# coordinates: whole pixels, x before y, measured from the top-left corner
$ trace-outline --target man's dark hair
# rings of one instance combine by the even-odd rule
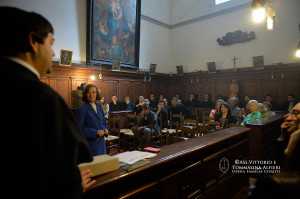
[[[295,95],[291,93],[290,93],[286,96],[290,96],[294,98],[295,98]]]
[[[32,12],[28,12],[17,8],[9,7],[0,7],[0,22],[1,26],[0,37],[0,56],[16,56],[18,52],[31,52],[32,50],[30,44],[29,37],[31,33],[33,40],[37,42],[42,44],[49,33],[54,33],[53,28],[49,21],[42,16],[36,13]]]
[[[144,104],[142,107],[142,109],[146,109],[149,110],[150,108],[148,104]]]

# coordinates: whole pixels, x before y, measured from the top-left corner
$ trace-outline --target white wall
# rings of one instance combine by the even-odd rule
[[[269,33],[266,29],[265,24],[254,24],[251,19],[250,7],[227,14],[211,18],[194,23],[170,29],[163,27],[142,19],[141,21],[140,50],[140,69],[148,69],[151,63],[157,64],[157,72],[167,73],[176,72],[175,65],[184,65],[184,72],[190,72],[196,70],[207,70],[206,62],[216,61],[217,69],[233,68],[233,63],[230,59],[234,56],[238,57],[237,63],[237,67],[248,67],[252,66],[252,57],[263,55],[265,58],[265,65],[281,62],[285,63],[300,62],[299,58],[295,58],[295,51],[300,38],[298,27],[300,22],[300,0],[274,0],[273,4],[278,16],[279,22],[275,24],[274,31]],[[60,49],[73,50],[73,63],[85,63],[86,57],[86,0],[0,0],[0,6],[15,6],[30,11],[34,11],[39,13],[46,17],[52,24],[55,30],[55,43],[53,47],[55,54],[54,60],[59,60]],[[229,3],[222,4],[218,7],[214,7],[213,0],[142,0],[141,11],[142,15],[152,18],[166,24],[171,25],[196,18],[228,8],[233,5],[243,5],[251,0],[233,0]],[[224,47],[217,44],[216,39],[236,30],[249,31],[255,31],[258,39],[248,42]]]
[[[171,38],[172,46],[171,50],[172,58],[172,64],[171,69],[174,73],[176,70],[175,65],[184,65],[184,71],[189,72],[196,70],[207,70],[207,62],[216,62],[217,69],[222,69],[233,68],[233,61],[231,60],[234,56],[238,58],[237,63],[237,67],[252,67],[252,56],[264,56],[265,65],[281,62],[286,63],[291,63],[300,61],[295,55],[297,43],[300,41],[299,26],[300,14],[299,10],[300,6],[300,0],[287,0],[282,3],[282,1],[276,0],[273,4],[278,16],[278,23],[275,22],[274,31],[267,31],[266,27],[266,23],[258,24],[253,23],[251,17],[251,9],[247,8],[223,15],[176,28],[171,29]],[[230,45],[231,46],[219,46],[216,39],[226,35],[227,32],[233,32],[239,30],[250,32],[253,31],[256,33],[257,39],[249,42]]]
[[[17,7],[24,10],[37,12],[47,18],[54,27],[54,32],[55,42],[53,46],[55,54],[54,60],[59,60],[61,49],[69,50],[73,51],[72,63],[85,63],[86,59],[86,35],[87,5],[86,0],[5,0],[0,0],[0,6],[10,6]],[[169,61],[170,57],[169,43],[170,33],[169,29],[163,28],[143,20],[141,20],[140,63],[140,69],[148,69],[151,63],[157,63],[157,72],[169,72],[170,65]],[[149,16],[168,24],[170,23],[170,0],[142,0],[141,11],[147,13]]]

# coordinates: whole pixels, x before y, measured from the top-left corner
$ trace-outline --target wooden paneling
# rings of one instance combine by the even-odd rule
[[[131,97],[131,82],[127,81],[119,81],[119,99],[120,101],[124,101],[126,95],[127,96]]]
[[[132,83],[132,89],[133,93],[131,102],[132,101],[134,104],[137,100],[138,102],[138,98],[140,95],[144,95],[142,94],[143,92],[143,84],[140,82],[135,82],[137,81],[133,82]]]
[[[104,87],[103,92],[104,90],[104,96],[106,96],[107,102],[110,103],[112,101],[111,98],[113,95],[117,95],[119,98],[118,93],[118,82],[116,81],[105,81],[104,83]]]
[[[300,63],[287,64],[282,67],[265,66],[265,70],[254,71],[250,68],[240,69],[236,71],[230,70],[226,70],[218,71],[214,74],[208,74],[204,72],[200,74],[189,73],[179,77],[174,75],[171,77],[165,74],[157,74],[153,76],[151,82],[143,82],[143,74],[130,71],[117,72],[108,70],[102,70],[103,79],[90,80],[91,69],[87,68],[74,67],[54,66],[51,74],[47,75],[40,80],[49,85],[61,95],[69,106],[71,105],[71,90],[75,90],[83,83],[91,83],[96,85],[101,91],[101,95],[105,96],[110,103],[112,94],[118,95],[120,101],[123,101],[125,96],[130,95],[132,103],[136,101],[141,94],[148,98],[150,94],[154,94],[157,100],[161,93],[170,100],[174,96],[178,94],[182,95],[183,100],[187,100],[191,93],[198,95],[198,100],[202,101],[205,93],[209,93],[214,101],[217,95],[228,97],[228,90],[232,79],[235,79],[239,86],[239,90],[238,97],[242,100],[247,93],[262,103],[265,99],[265,95],[269,94],[273,95],[273,100],[281,104],[287,100],[287,93],[293,93],[296,97],[296,101],[300,101]],[[271,78],[270,73],[275,73],[273,80]],[[99,73],[95,73],[95,76],[98,77]],[[283,79],[280,74],[284,73]],[[191,78],[194,81],[191,83]]]

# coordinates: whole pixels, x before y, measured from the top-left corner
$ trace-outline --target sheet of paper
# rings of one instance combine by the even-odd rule
[[[119,161],[123,162],[127,164],[132,164],[142,159],[149,158],[151,158],[157,155],[157,154],[147,152],[135,151],[129,151],[127,152],[121,153],[117,155],[113,156],[119,158]]]

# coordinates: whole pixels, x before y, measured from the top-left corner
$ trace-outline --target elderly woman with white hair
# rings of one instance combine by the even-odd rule
[[[253,122],[253,121],[262,119],[262,115],[261,114],[258,110],[258,102],[255,100],[251,100],[248,102],[251,113],[246,116],[241,124],[241,125],[245,126],[246,123]]]

